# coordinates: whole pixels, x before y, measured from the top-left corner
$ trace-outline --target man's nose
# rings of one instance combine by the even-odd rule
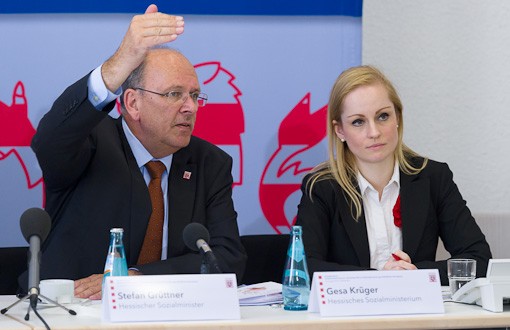
[[[195,112],[198,110],[198,106],[197,103],[194,102],[192,97],[188,94],[186,94],[183,103],[181,107],[181,112]]]

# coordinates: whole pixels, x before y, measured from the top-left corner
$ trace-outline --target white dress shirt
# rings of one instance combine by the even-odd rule
[[[167,259],[168,240],[168,175],[172,160],[172,155],[159,159],[154,159],[137,138],[133,134],[124,120],[122,119],[123,130],[135,158],[146,183],[148,185],[150,181],[150,175],[144,165],[148,162],[154,160],[159,160],[165,165],[166,169],[162,177],[161,182],[164,198],[164,221],[163,228],[162,251],[161,260]],[[90,74],[88,82],[88,99],[96,109],[100,111],[109,103],[113,101],[122,94],[122,88],[120,88],[114,93],[108,90],[101,76],[101,65]]]
[[[380,201],[378,192],[358,171],[358,182],[362,198],[367,230],[370,254],[370,267],[375,269],[382,270],[385,264],[391,257],[391,253],[402,249],[402,236],[401,229],[394,225],[393,209],[399,194],[400,186],[400,174],[398,164],[399,163],[395,162],[394,172],[386,187],[385,185]]]

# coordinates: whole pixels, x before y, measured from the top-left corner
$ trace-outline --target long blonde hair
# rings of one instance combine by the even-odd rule
[[[328,161],[318,165],[313,169],[313,173],[307,184],[309,195],[312,199],[312,189],[316,182],[333,178],[341,187],[345,191],[346,197],[350,202],[351,210],[354,219],[358,220],[362,213],[362,197],[357,188],[356,178],[358,170],[355,157],[348,147],[346,143],[340,142],[335,132],[333,121],[340,122],[341,115],[343,110],[343,103],[347,95],[357,88],[368,85],[380,84],[387,90],[389,99],[394,105],[398,124],[398,140],[394,155],[399,165],[400,170],[410,175],[419,173],[426,165],[427,161],[426,157],[420,167],[414,167],[411,160],[419,155],[403,143],[403,108],[402,103],[394,86],[384,75],[381,71],[371,66],[357,66],[344,71],[336,80],[331,91],[328,106],[327,125],[328,147]]]

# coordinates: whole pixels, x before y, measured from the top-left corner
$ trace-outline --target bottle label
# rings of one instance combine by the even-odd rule
[[[110,276],[111,271],[113,267],[113,261],[114,257],[112,254],[108,254],[107,257],[104,270],[104,276]]]
[[[284,273],[284,277],[299,277],[304,279],[308,279],[308,275],[305,271],[298,269],[286,269]]]
[[[127,276],[128,274],[126,259],[119,257],[119,255],[115,253],[112,253],[108,254],[105,266],[104,273],[104,277],[111,276]]]
[[[300,244],[295,244],[293,248],[291,247],[288,251],[288,257],[293,259],[298,262],[300,262],[304,259],[305,255],[303,246],[298,245]]]

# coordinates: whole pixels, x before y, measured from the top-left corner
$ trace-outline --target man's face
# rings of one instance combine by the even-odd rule
[[[200,88],[194,68],[184,56],[168,50],[161,49],[151,52],[148,56],[142,86],[136,86],[147,90],[135,89],[136,105],[139,112],[137,137],[154,157],[162,157],[174,153],[189,144],[196,118],[196,114],[198,107],[197,103],[190,97],[190,93],[200,92]],[[159,95],[148,91],[167,95]]]

